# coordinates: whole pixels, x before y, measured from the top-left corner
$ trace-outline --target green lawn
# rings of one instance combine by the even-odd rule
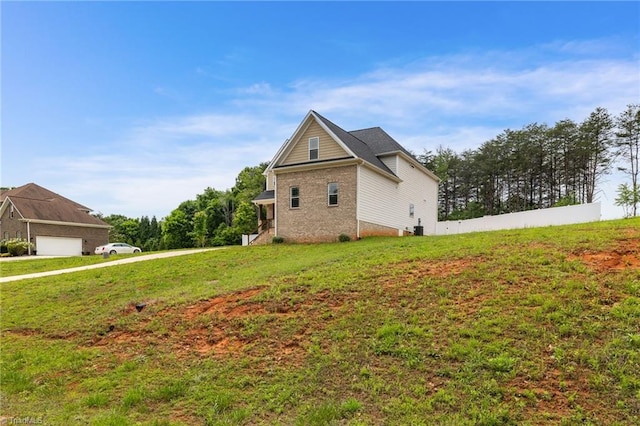
[[[640,424],[640,218],[580,225],[438,237],[372,238],[344,243],[313,245],[275,245],[221,250],[38,279],[1,284],[1,416],[40,419],[49,424],[134,425],[334,424],[517,425]],[[29,260],[33,267],[59,268],[48,260]],[[91,256],[80,261],[104,261]]]
[[[26,256],[18,260],[9,259],[7,260],[0,260],[0,276],[4,277],[56,270],[86,266],[125,258],[135,255],[114,255],[105,260],[102,256],[95,255],[90,256],[77,256],[50,258],[39,258],[36,256]]]

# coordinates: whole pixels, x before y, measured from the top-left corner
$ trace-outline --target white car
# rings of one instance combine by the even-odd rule
[[[139,247],[135,247],[125,243],[109,243],[109,244],[97,247],[95,250],[95,254],[101,254],[106,253],[113,254],[122,254],[139,253],[142,251]]]

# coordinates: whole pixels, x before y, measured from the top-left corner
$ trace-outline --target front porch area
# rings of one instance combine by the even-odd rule
[[[266,244],[270,243],[275,234],[275,191],[271,190],[266,190],[253,200],[253,202],[258,208],[258,228],[255,233],[248,235],[243,235],[243,245],[249,245]]]

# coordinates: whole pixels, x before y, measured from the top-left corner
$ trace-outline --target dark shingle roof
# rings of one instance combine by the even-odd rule
[[[366,141],[356,135],[357,132],[348,132],[344,130],[319,114],[314,111],[313,112],[339,139],[358,157],[388,173],[394,174],[377,156],[371,146],[369,146],[369,141]],[[392,140],[388,135],[386,136]]]
[[[76,223],[100,226],[110,226],[106,223],[90,214],[91,209],[64,197],[34,183],[30,183],[23,186],[2,192],[0,196],[1,202],[8,198],[24,219],[42,220],[51,221]]]
[[[254,199],[253,201],[266,200],[270,200],[275,198],[275,191],[273,190],[265,190],[255,198]]]
[[[385,131],[379,127],[374,127],[372,128],[359,130],[348,132],[360,140],[365,141],[368,147],[372,150],[375,155],[379,155],[394,152],[402,152],[413,158],[413,155],[390,136]]]

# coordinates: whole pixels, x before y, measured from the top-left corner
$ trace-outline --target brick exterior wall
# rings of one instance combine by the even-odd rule
[[[398,229],[385,226],[364,221],[360,221],[360,237],[375,236],[398,236],[399,234]]]
[[[21,233],[21,238],[26,239],[27,237],[27,232],[26,223],[19,221],[20,215],[15,211],[13,220],[10,216],[10,208],[7,208],[0,219],[0,239],[8,239],[12,239],[17,238],[17,232]],[[7,232],[8,234],[8,238],[7,237]]]
[[[37,236],[63,237],[74,238],[82,238],[82,252],[93,254],[95,247],[109,243],[108,229],[83,227],[77,226],[55,225],[35,223],[30,223],[30,232],[31,242],[35,245]],[[12,220],[10,217],[10,209],[6,209],[0,220],[0,238],[5,239],[5,232],[9,232],[9,238],[15,238],[18,231],[22,234],[23,239],[27,240],[27,224],[19,220],[19,216],[16,211]],[[36,252],[38,247],[35,247]]]
[[[277,235],[283,238],[288,242],[324,242],[337,241],[340,234],[347,234],[353,239],[357,238],[356,204],[357,178],[357,166],[352,165],[340,167],[277,174],[277,203],[276,207],[277,223]],[[328,183],[336,182],[339,186],[338,206],[328,206]],[[298,186],[300,193],[300,207],[291,209],[289,204],[290,190],[294,186]]]

